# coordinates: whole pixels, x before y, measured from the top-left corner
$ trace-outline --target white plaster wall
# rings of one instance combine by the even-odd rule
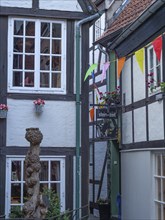
[[[145,98],[145,74],[143,73],[142,72],[136,60],[135,55],[133,58],[133,81],[134,97],[134,102],[138,101]]]
[[[151,201],[153,200],[152,195],[152,185],[151,156],[149,151],[145,151],[141,152],[140,151],[138,152],[122,152],[121,155],[121,190],[122,194],[121,196],[122,202],[121,200],[122,208],[122,220],[151,220]]]
[[[122,115],[122,138],[123,144],[133,143],[132,142],[132,112],[128,112],[123,114]]]
[[[78,0],[66,0],[60,1],[62,0],[39,0],[39,8],[42,9],[54,10],[67,11],[73,11],[82,12],[82,10],[78,2],[76,1]]]
[[[163,116],[163,101],[159,101],[161,102],[156,102],[151,104],[148,106],[149,122],[149,140],[159,140],[164,139],[164,133]]]
[[[101,175],[104,161],[105,156],[107,147],[107,143],[105,142],[98,142],[96,143],[95,144],[95,180],[99,180],[101,179]],[[102,198],[106,198],[107,196],[107,169],[105,169],[105,175],[104,173],[103,183],[100,196]],[[90,201],[93,201],[93,188],[92,184],[89,184],[89,197]],[[93,179],[93,166],[90,166],[89,169],[89,178],[92,179]],[[97,196],[99,188],[99,185],[96,185],[95,188],[95,200],[97,200]]]
[[[26,128],[33,127],[38,127],[43,134],[43,140],[40,146],[67,147],[75,147],[75,102],[50,101],[46,101],[46,103],[43,109],[43,113],[38,116],[34,111],[34,106],[33,101],[29,100],[19,100],[7,99],[9,108],[7,120],[7,146],[25,146],[30,145],[25,139]]]
[[[107,147],[107,142],[98,142],[96,143],[95,144],[95,178],[96,180],[100,180],[101,179],[101,175],[104,161],[105,156]],[[107,169],[105,169],[105,171],[102,187],[100,197],[102,198],[106,198],[107,196]],[[96,195],[98,194],[98,190],[99,186],[97,187],[96,185],[95,194]],[[96,198],[97,200],[97,197]]]
[[[131,59],[129,58],[125,63],[121,74],[122,80],[122,87],[123,95],[125,92],[125,100],[126,104],[125,102],[126,105],[131,104]]]
[[[136,109],[134,111],[134,134],[135,142],[146,141],[146,108],[144,107]]]
[[[28,8],[32,8],[32,0],[0,0],[0,6],[9,7],[17,7]]]

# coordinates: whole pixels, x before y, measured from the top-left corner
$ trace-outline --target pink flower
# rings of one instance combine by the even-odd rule
[[[38,99],[33,101],[34,104],[37,105],[45,105],[45,101],[39,98]]]
[[[5,104],[0,104],[0,110],[4,110],[8,111],[8,106]]]

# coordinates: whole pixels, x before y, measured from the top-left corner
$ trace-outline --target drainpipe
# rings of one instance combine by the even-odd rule
[[[81,25],[88,22],[100,17],[103,14],[99,12],[95,14],[81,20],[77,22],[76,27],[76,193],[75,203],[76,213],[76,220],[80,219],[79,218],[80,200],[80,107],[81,103],[80,102],[80,40],[81,36],[80,29]]]

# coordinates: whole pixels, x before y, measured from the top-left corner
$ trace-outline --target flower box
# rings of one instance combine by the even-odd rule
[[[0,118],[7,118],[7,110],[1,110],[0,108]]]
[[[37,100],[33,101],[33,102],[35,106],[35,112],[39,114],[43,112],[43,106],[45,105],[45,101],[39,98]]]
[[[43,111],[43,105],[35,105],[35,112],[38,113],[42,113]]]
[[[8,107],[6,104],[0,104],[0,118],[6,118],[7,117]]]

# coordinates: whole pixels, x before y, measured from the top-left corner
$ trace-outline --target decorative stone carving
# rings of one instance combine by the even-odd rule
[[[43,136],[41,132],[38,128],[27,128],[25,137],[30,143],[30,148],[27,153],[27,155],[25,159],[25,182],[27,187],[28,201],[24,203],[23,211],[25,215],[25,218],[30,219],[28,218],[37,219],[35,218],[40,219],[46,218],[45,217],[47,210],[45,205],[42,199],[42,195],[40,193],[40,186],[39,175],[41,167],[39,155],[40,151],[40,144],[43,138]]]

